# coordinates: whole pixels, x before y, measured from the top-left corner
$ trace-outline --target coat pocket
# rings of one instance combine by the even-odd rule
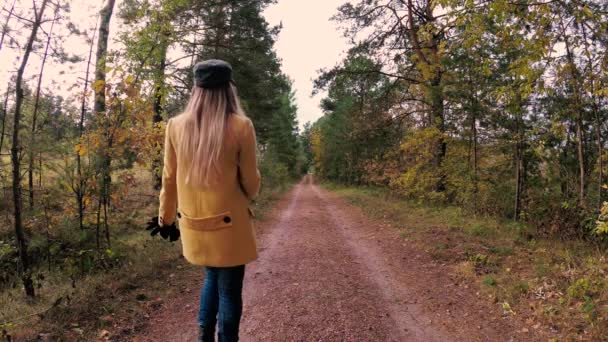
[[[225,212],[218,215],[202,218],[192,218],[182,214],[180,221],[180,226],[188,229],[200,231],[212,231],[232,227],[233,223],[233,220],[231,212]]]

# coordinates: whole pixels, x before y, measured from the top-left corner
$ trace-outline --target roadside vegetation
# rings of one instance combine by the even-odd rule
[[[322,103],[324,117],[306,127],[306,146],[316,174],[323,180],[346,186],[341,192],[374,216],[395,222],[406,239],[411,239],[463,277],[479,285],[480,290],[511,314],[528,314],[541,318],[544,325],[571,339],[603,340],[608,333],[606,262],[608,235],[607,139],[608,121],[607,4],[603,1],[548,1],[544,2],[510,1],[403,1],[345,1],[333,18],[353,44],[342,61],[319,74],[315,89],[328,92]]]
[[[2,337],[17,340],[91,340],[113,336],[128,336],[147,325],[146,317],[163,305],[167,298],[179,296],[186,291],[198,291],[198,288],[192,288],[193,280],[202,279],[202,268],[188,264],[182,256],[179,242],[173,243],[157,238],[152,238],[144,228],[146,220],[155,215],[158,208],[154,199],[142,205],[141,196],[155,196],[150,185],[152,179],[147,171],[143,170],[137,188],[146,189],[146,193],[131,193],[127,201],[134,204],[116,215],[117,223],[113,237],[114,243],[111,249],[96,251],[93,236],[73,231],[73,227],[68,223],[54,229],[53,241],[57,244],[61,243],[62,252],[53,252],[50,264],[43,259],[35,276],[38,294],[35,300],[30,300],[23,296],[23,289],[18,286],[4,289],[0,296],[0,326]],[[292,184],[292,179],[284,179],[281,185],[264,188],[253,207],[257,220],[263,219],[273,204]]]
[[[437,263],[449,265],[451,272],[464,282],[469,283],[472,291],[479,291],[481,299],[502,308],[505,316],[516,315],[524,317],[529,329],[545,329],[556,336],[556,341],[584,340],[589,341],[600,341],[604,339],[608,326],[608,265],[604,251],[581,240],[567,240],[537,236],[535,228],[527,224],[511,220],[471,215],[462,209],[454,206],[431,207],[410,201],[386,189],[370,187],[355,187],[326,183],[324,186],[362,209],[369,217],[389,225],[397,230],[405,243],[430,254]]]

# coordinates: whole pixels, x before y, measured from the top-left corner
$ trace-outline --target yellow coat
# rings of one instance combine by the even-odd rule
[[[184,116],[180,115],[168,121],[165,134],[164,161],[160,198],[159,219],[161,223],[170,224],[178,217],[184,256],[191,264],[220,267],[243,265],[256,259],[257,253],[254,229],[252,221],[253,214],[249,207],[250,201],[257,196],[260,185],[260,174],[257,167],[255,130],[250,119],[242,115],[230,115],[227,124],[227,136],[219,163],[220,173],[218,181],[206,188],[194,188],[186,184],[187,162],[192,156],[179,155],[177,147],[180,142],[185,123]]]

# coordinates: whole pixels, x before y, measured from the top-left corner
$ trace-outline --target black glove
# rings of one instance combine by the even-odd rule
[[[175,222],[170,225],[159,225],[158,221],[158,217],[153,217],[147,224],[146,230],[150,230],[150,236],[154,236],[160,233],[160,236],[164,239],[169,239],[169,241],[173,242],[178,240],[180,236],[180,232],[177,228]]]

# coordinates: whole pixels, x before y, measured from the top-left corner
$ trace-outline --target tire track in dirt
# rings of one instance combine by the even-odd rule
[[[346,204],[335,195],[319,188],[308,175],[279,202],[267,220],[258,223],[260,258],[247,266],[244,289],[244,310],[241,328],[241,341],[380,341],[418,342],[422,341],[541,341],[532,332],[518,336],[519,322],[502,318],[499,312],[478,299],[472,291],[456,286],[446,269],[436,265],[425,253],[403,243],[396,230],[371,221],[358,209]],[[170,301],[151,317],[148,330],[135,337],[133,341],[196,341],[196,315],[203,270],[199,273],[187,274],[190,291]]]
[[[269,239],[269,246],[261,253],[260,260],[250,267],[245,286],[245,309],[242,330],[243,341],[442,341],[451,340],[434,328],[430,328],[421,323],[426,318],[415,306],[402,300],[408,293],[392,282],[376,251],[362,245],[351,225],[344,217],[344,213],[322,194],[320,189],[311,183],[311,178],[307,177],[296,189],[291,205],[273,229]]]
[[[431,319],[425,315],[420,305],[415,301],[411,301],[414,296],[409,289],[399,282],[385,264],[384,260],[376,249],[368,243],[369,237],[362,234],[357,228],[358,223],[353,221],[314,184],[312,188],[324,205],[325,209],[332,213],[331,220],[349,246],[356,259],[363,262],[362,266],[367,272],[377,288],[381,290],[382,298],[396,323],[400,333],[401,341],[446,341],[450,339],[445,332],[439,330],[430,323]]]

